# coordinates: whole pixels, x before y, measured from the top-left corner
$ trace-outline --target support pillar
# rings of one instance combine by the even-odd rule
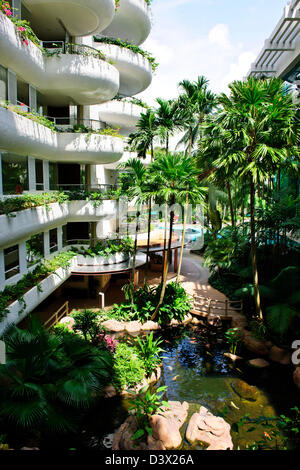
[[[43,175],[44,189],[45,191],[49,191],[50,186],[49,181],[49,161],[45,160],[43,160]]]
[[[63,248],[63,230],[62,226],[59,226],[57,229],[57,237],[58,251],[61,251]]]
[[[36,175],[35,158],[32,157],[28,157],[28,179],[29,191],[36,191]]]
[[[24,241],[19,244],[19,268],[20,274],[24,275],[25,274],[28,272],[27,263],[27,255],[26,242]]]
[[[0,288],[3,289],[5,284],[5,266],[4,255],[4,251],[2,250],[0,250]]]
[[[1,151],[0,154],[0,199],[3,195],[3,184],[2,169],[2,162]]]
[[[44,257],[46,257],[50,255],[50,242],[49,231],[45,232],[44,233]]]

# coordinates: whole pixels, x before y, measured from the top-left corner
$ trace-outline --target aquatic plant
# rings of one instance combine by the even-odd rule
[[[225,336],[226,342],[228,343],[230,347],[230,351],[232,354],[236,354],[238,344],[241,342],[242,337],[241,332],[239,328],[231,328],[229,329],[228,329],[224,336]]]
[[[169,407],[168,403],[162,400],[163,392],[168,388],[165,386],[159,387],[155,392],[151,393],[148,385],[147,387],[142,388],[136,396],[136,392],[129,392],[135,397],[130,400],[130,405],[129,409],[134,411],[137,422],[138,429],[131,438],[131,440],[137,440],[142,438],[148,435],[152,436],[152,428],[150,427],[149,420],[151,416],[160,412],[163,411],[163,407]]]
[[[140,339],[138,336],[136,339],[138,346],[140,355],[143,359],[145,365],[147,378],[157,369],[161,362],[160,354],[165,351],[160,346],[163,342],[161,338],[153,339],[153,332],[152,332],[143,339]]]

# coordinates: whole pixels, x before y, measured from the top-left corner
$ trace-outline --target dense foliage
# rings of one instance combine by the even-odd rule
[[[161,292],[162,286],[153,287],[145,286],[135,291],[133,297],[134,300],[133,309],[129,300],[119,305],[115,305],[113,309],[106,313],[107,317],[119,320],[130,321],[138,320],[142,322],[145,322],[151,319],[159,300]],[[185,291],[184,288],[174,282],[167,283],[164,299],[160,307],[159,315],[157,319],[158,323],[162,325],[168,325],[173,319],[181,322],[191,309],[191,300],[189,296]]]
[[[81,246],[80,248],[71,246],[71,250],[77,253],[86,257],[93,257],[100,256],[108,258],[108,257],[117,253],[132,254],[133,252],[133,240],[129,237],[122,239],[109,239],[97,241],[95,245],[91,247],[87,248]]]

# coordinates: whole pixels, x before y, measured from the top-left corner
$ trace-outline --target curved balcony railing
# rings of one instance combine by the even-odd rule
[[[121,39],[137,45],[142,44],[150,34],[152,18],[151,9],[145,0],[121,0],[115,16],[111,23],[102,33],[103,35]]]

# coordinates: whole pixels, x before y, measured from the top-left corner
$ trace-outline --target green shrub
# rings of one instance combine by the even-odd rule
[[[132,388],[138,384],[142,381],[145,375],[145,366],[143,360],[139,356],[139,352],[137,347],[133,346],[123,343],[119,343],[116,348],[116,351],[114,355],[114,366],[113,364],[114,373],[113,382],[117,389]]]
[[[153,332],[152,332],[143,339],[136,338],[140,356],[142,358],[145,365],[146,373],[147,377],[151,376],[152,372],[156,371],[161,362],[160,354],[165,351],[159,346],[163,342],[161,338],[153,339]]]

